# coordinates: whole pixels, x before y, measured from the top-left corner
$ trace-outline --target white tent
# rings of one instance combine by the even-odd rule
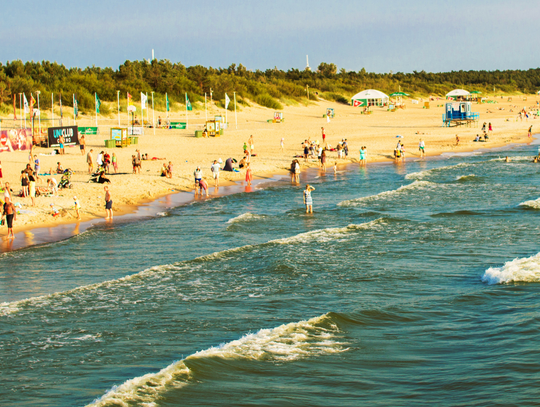
[[[447,99],[449,97],[455,98],[458,97],[465,97],[470,95],[470,92],[467,91],[462,89],[456,89],[446,94]]]
[[[389,96],[377,90],[370,89],[358,93],[351,98],[351,104],[356,107],[357,106],[373,106],[371,105],[379,106],[383,105],[389,102]]]

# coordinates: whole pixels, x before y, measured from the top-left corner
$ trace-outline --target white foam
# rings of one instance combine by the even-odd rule
[[[131,379],[120,385],[112,388],[100,398],[93,401],[89,406],[98,407],[113,405],[130,405],[134,403],[138,405],[152,405],[162,392],[172,389],[176,389],[189,385],[192,379],[191,372],[185,362],[208,358],[219,358],[227,360],[243,360],[285,362],[289,362],[301,359],[346,351],[345,345],[338,336],[339,330],[327,314],[309,320],[286,324],[272,329],[262,329],[256,333],[250,333],[237,340],[201,351],[189,356],[185,359],[175,362],[158,372]]]
[[[429,188],[440,187],[440,184],[435,183],[427,181],[416,180],[413,183],[406,185],[400,187],[395,190],[385,191],[378,194],[344,201],[340,202],[337,206],[356,206],[360,205],[365,202],[375,201],[380,199],[390,197],[397,194],[408,191]]]
[[[248,212],[240,215],[234,218],[229,219],[226,223],[231,224],[239,222],[249,221],[263,219],[266,217],[264,215],[260,215],[254,214]]]
[[[503,267],[497,268],[488,268],[482,277],[482,281],[488,284],[501,284],[513,282],[540,282],[540,252],[537,255],[526,258],[517,258],[511,261],[505,263]]]
[[[322,242],[334,240],[341,237],[344,237],[355,230],[368,229],[376,225],[380,225],[385,223],[382,217],[369,222],[358,224],[350,224],[345,227],[320,229],[311,231],[286,238],[278,239],[270,241],[269,243],[285,244],[300,243],[304,243],[315,240],[315,241]]]
[[[434,168],[427,170],[411,173],[407,174],[404,179],[411,180],[421,180],[427,176],[431,175],[434,173],[460,167],[472,165],[468,163],[460,163],[458,164]]]
[[[458,176],[457,175],[456,180],[460,181],[458,180],[461,180],[471,179],[477,176],[474,174],[467,174],[469,175],[464,175]]]
[[[529,207],[535,209],[540,209],[540,198],[539,198],[535,200],[531,200],[520,203],[519,206]]]

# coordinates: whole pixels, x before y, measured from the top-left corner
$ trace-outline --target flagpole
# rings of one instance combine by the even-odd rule
[[[207,94],[205,91],[205,120],[208,121],[207,114]]]
[[[39,99],[40,91],[36,91],[37,95],[38,111],[39,111],[38,122],[38,127],[40,138],[41,136],[41,121],[40,119],[41,115],[40,108],[40,104]]]
[[[227,103],[225,100],[226,119],[225,123],[228,123],[228,108]],[[226,124],[227,126],[229,125],[227,124]]]
[[[22,119],[23,121],[22,116],[22,93],[19,93],[20,101],[20,127],[22,130]]]
[[[140,91],[141,95],[141,121],[142,131],[142,135],[144,135],[144,115],[143,102],[143,98],[144,94],[141,92]]]
[[[28,128],[27,127],[26,116],[26,104],[24,107],[24,129]]]
[[[234,100],[235,116],[235,127],[237,130],[237,118],[236,101],[236,92],[234,92]]]
[[[74,125],[76,125],[75,107],[75,96],[73,93],[73,113],[74,121]]]
[[[62,125],[63,118],[62,107],[62,96],[60,92],[60,99],[59,97],[60,105],[60,128]]]
[[[169,115],[169,108],[168,103],[169,105],[168,100],[168,95],[166,92],[166,109],[167,119],[167,123],[168,125]]]
[[[53,93],[51,93],[51,110],[52,114],[51,116],[52,118],[51,117],[52,123],[52,127],[54,127],[54,102]]]
[[[128,94],[129,96],[129,92],[127,92],[127,97],[126,95],[127,99],[127,127],[129,128],[129,99]],[[132,134],[133,132],[133,124],[132,126]],[[129,135],[129,130],[128,133]]]
[[[146,94],[146,102],[145,100],[147,107],[146,105],[147,109],[147,122],[149,122],[149,111],[148,102],[147,91]]]
[[[120,108],[119,95],[120,91],[117,91],[117,103],[118,111],[117,109],[118,115],[118,125],[120,128]]]
[[[95,112],[96,124],[96,128],[98,127],[98,123],[97,110],[97,92],[95,92]]]
[[[152,120],[153,126],[153,132],[155,136],[155,118],[154,101],[154,92],[151,92],[152,96],[152,102],[153,118],[153,122]]]
[[[187,92],[185,93],[186,103],[186,129],[188,129],[188,112],[187,99],[188,101],[187,96]]]

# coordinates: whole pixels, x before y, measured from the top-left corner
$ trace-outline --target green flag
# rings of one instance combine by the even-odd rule
[[[185,94],[186,98],[186,110],[191,111],[192,111],[192,106],[190,101],[187,95],[187,93]]]
[[[169,112],[170,110],[170,106],[168,96],[166,93],[166,111]]]
[[[96,113],[100,113],[100,108],[101,102],[96,92],[95,97],[96,109]]]

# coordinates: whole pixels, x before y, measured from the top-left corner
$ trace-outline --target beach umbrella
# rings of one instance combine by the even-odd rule
[[[392,97],[397,97],[397,100],[400,106],[402,103],[402,97],[405,96],[409,96],[409,95],[403,92],[399,91],[400,92],[395,92],[389,95]]]

